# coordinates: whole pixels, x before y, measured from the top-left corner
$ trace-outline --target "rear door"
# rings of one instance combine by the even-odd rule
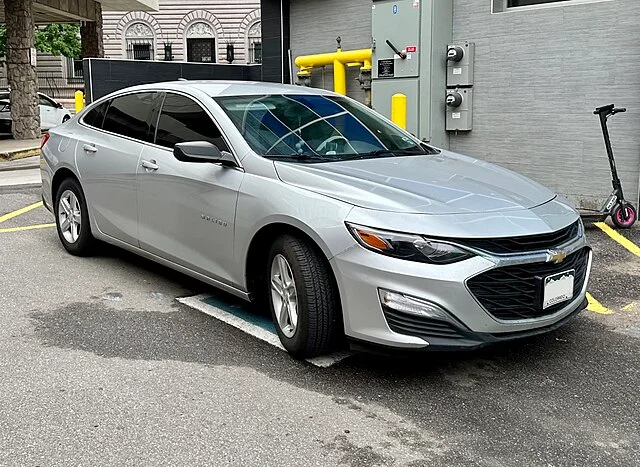
[[[137,206],[136,172],[143,147],[149,139],[149,121],[154,103],[161,94],[153,92],[139,92],[119,96],[91,111],[82,120],[88,130],[79,135],[76,151],[76,162],[92,216],[100,231],[104,234],[136,246],[138,245],[137,230],[138,217]]]
[[[217,145],[221,151],[230,151],[229,146],[211,115],[199,102],[184,94],[167,92],[158,120],[155,143],[143,148],[138,174],[139,235],[140,247],[152,253],[199,272],[223,281],[229,278],[233,257],[233,240],[236,200],[244,172],[234,168],[227,168],[211,163],[190,163],[178,161],[173,155],[173,148],[176,143],[187,141],[208,141]]]

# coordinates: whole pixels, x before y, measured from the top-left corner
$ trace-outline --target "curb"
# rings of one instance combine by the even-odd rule
[[[21,150],[11,151],[0,153],[0,163],[5,162],[21,159],[29,157],[38,156],[40,155],[40,148],[33,148],[31,149],[25,149]]]

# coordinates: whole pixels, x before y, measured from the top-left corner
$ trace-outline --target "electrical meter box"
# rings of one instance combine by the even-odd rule
[[[448,136],[445,130],[443,115],[445,104],[441,86],[446,82],[447,63],[443,60],[452,36],[453,0],[372,0],[372,108],[390,119],[391,113],[391,100],[393,95],[399,93],[407,95],[407,130],[421,139],[443,147],[448,147]]]

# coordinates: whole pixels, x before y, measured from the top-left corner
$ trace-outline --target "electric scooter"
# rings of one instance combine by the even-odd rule
[[[608,118],[618,113],[626,112],[626,108],[615,108],[615,104],[612,104],[595,109],[594,114],[599,116],[606,149],[611,169],[613,190],[610,196],[600,210],[595,210],[579,209],[580,216],[586,220],[594,222],[601,222],[610,216],[613,222],[618,228],[625,229],[632,227],[635,223],[637,219],[637,212],[633,205],[624,199],[621,182],[618,176],[608,129],[607,124]]]

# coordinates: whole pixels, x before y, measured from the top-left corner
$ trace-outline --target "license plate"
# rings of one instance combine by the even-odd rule
[[[545,309],[573,298],[575,270],[571,270],[545,277],[544,281],[543,304],[543,309]]]

